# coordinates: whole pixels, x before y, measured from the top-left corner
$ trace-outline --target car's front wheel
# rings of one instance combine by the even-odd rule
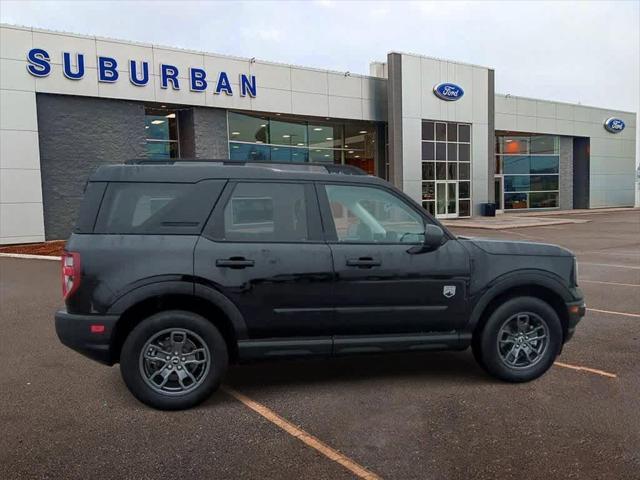
[[[481,331],[477,333],[478,337],[474,339],[474,353],[480,364],[492,375],[503,380],[513,382],[523,382],[532,380],[540,376],[550,368],[560,351],[563,337],[561,324],[556,311],[547,303],[535,297],[515,297],[500,305],[490,316]]]
[[[147,318],[134,328],[125,341],[121,353],[121,373],[127,386],[134,396],[144,403],[155,408],[166,410],[174,410],[190,408],[205,400],[219,385],[228,365],[228,355],[225,341],[213,324],[203,317],[192,312],[173,310],[158,313]]]

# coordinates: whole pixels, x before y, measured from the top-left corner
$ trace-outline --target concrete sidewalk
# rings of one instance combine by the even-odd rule
[[[442,223],[447,226],[454,227],[475,228],[495,230],[567,224],[580,224],[590,222],[590,220],[575,218],[575,216],[613,213],[614,212],[640,212],[640,208],[634,207],[613,207],[611,208],[581,209],[571,210],[555,210],[539,212],[530,211],[524,212],[513,212],[498,214],[494,217],[484,217],[478,216],[470,218],[451,219],[445,220]]]
[[[567,224],[579,224],[591,222],[590,220],[567,218],[544,218],[506,214],[500,214],[495,217],[475,217],[469,218],[444,220],[442,223],[449,227],[477,228],[482,229],[499,230],[517,228],[534,227]]]

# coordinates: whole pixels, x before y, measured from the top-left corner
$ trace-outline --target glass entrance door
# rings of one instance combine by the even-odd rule
[[[440,182],[436,181],[436,213],[438,218],[454,218],[458,216],[458,181],[444,181]]]

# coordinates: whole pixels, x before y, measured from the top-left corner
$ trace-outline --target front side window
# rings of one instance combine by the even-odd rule
[[[400,198],[382,189],[371,187],[363,187],[348,185],[326,185],[325,187],[337,236],[339,242],[394,243],[419,243],[423,242],[424,226],[423,218]]]
[[[307,223],[307,211],[304,185],[298,184],[268,183],[247,183],[237,183],[224,211],[224,239],[232,241],[279,242],[292,242],[307,241],[309,237]]]

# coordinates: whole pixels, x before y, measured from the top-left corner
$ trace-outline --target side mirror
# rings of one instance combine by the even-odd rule
[[[428,251],[432,251],[438,249],[442,244],[444,237],[444,231],[438,225],[427,224],[425,228],[424,241],[424,246]]]
[[[416,254],[434,251],[438,249],[443,243],[444,236],[444,232],[438,225],[426,224],[424,235],[424,240],[422,245],[415,246],[409,249],[407,253]]]

